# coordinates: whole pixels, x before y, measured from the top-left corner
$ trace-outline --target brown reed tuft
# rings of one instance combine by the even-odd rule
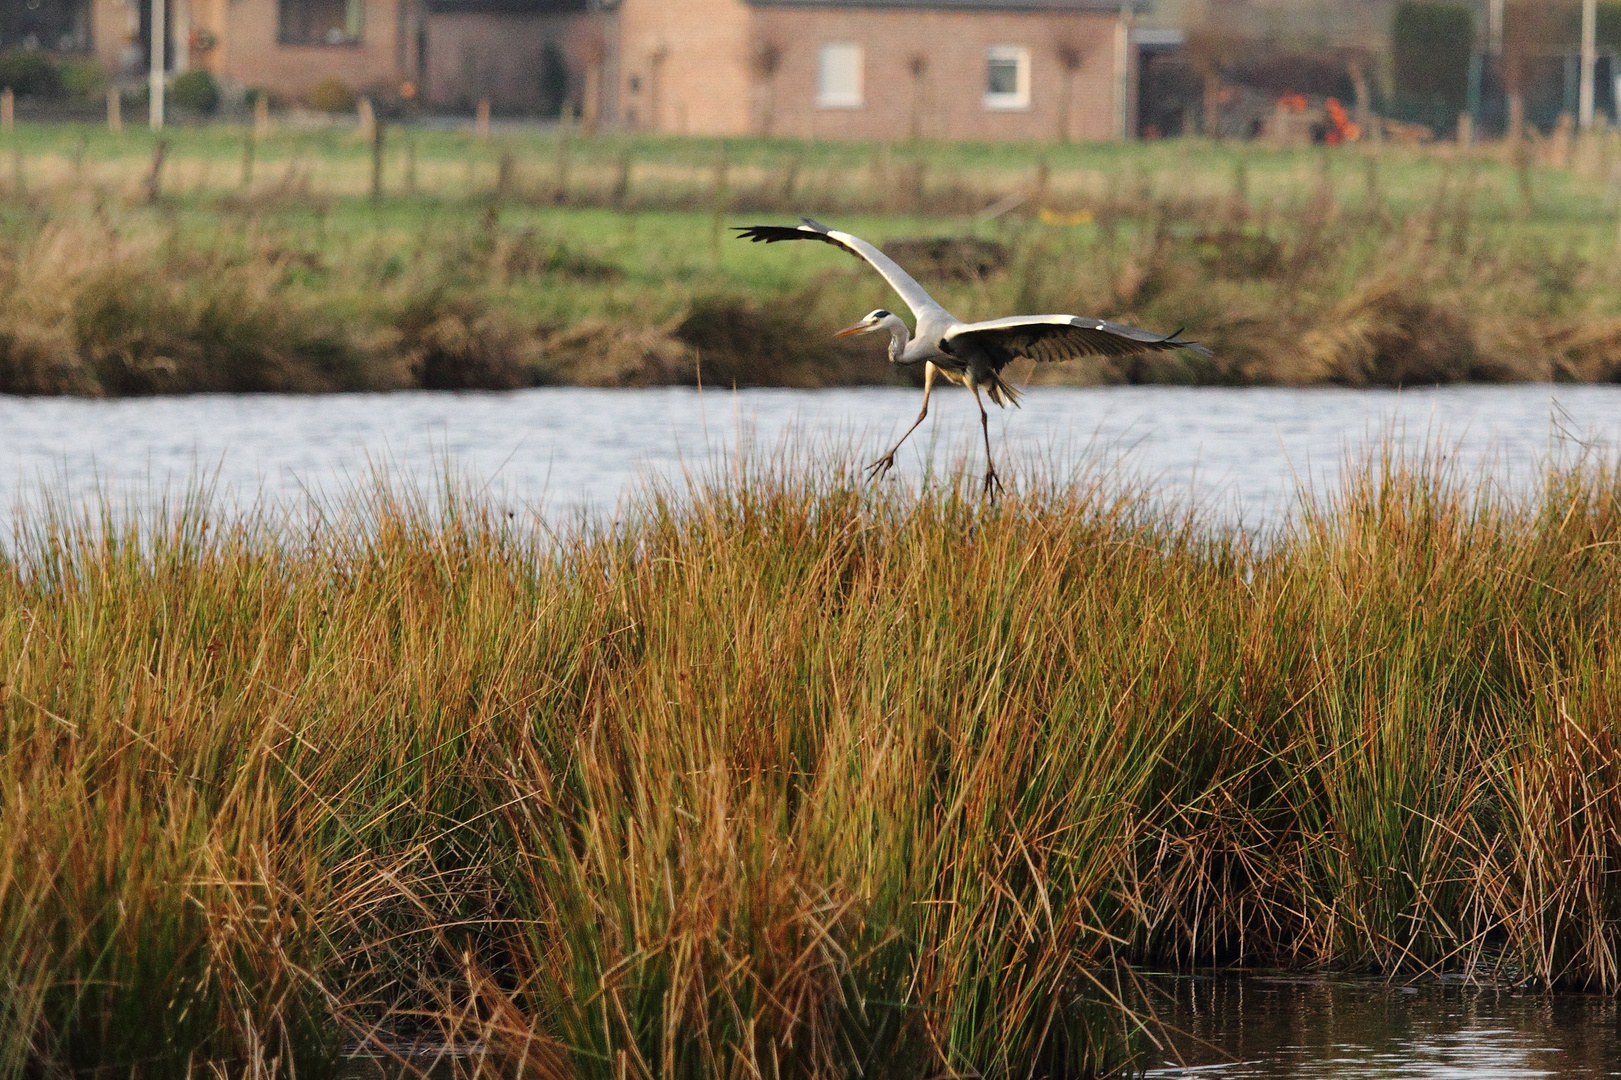
[[[920,492],[864,485],[854,459],[786,453],[637,497],[618,524],[545,530],[456,482],[428,493],[379,483],[314,511],[225,514],[200,490],[145,514],[33,504],[0,562],[0,1072],[17,1077],[83,1070],[321,1072],[342,1046],[428,1042],[460,1049],[459,1070],[564,1076],[1089,1075],[1125,1064],[1154,1037],[1127,965],[1281,964],[1616,990],[1621,984],[1611,865],[1621,832],[1612,653],[1621,487],[1608,463],[1575,461],[1523,499],[1480,488],[1429,460],[1373,457],[1336,499],[1304,504],[1292,526],[1259,542],[1155,501],[1116,474],[1028,481],[993,508],[972,498],[970,477],[946,476]]]

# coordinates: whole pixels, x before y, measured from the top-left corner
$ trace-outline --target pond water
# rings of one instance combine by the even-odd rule
[[[1621,1076],[1621,1042],[1616,1001],[1598,995],[1525,993],[1436,982],[1408,985],[1378,981],[1250,975],[1182,979],[1160,984],[1170,990],[1157,1011],[1161,1020],[1179,1032],[1173,1049],[1157,1054],[1147,1077],[1186,1080],[1448,1080],[1589,1080]]]
[[[1144,1080],[1598,1080],[1621,1076],[1621,1044],[1617,1003],[1608,997],[1569,993],[1548,995],[1433,980],[1414,985],[1376,980],[1248,973],[1189,977],[1145,976],[1163,1044],[1139,1062]],[[415,1075],[449,1078],[455,1074],[453,1058],[478,1055],[478,1047],[447,1048],[385,1040],[394,1056],[352,1047],[340,1071],[340,1080],[386,1080]]]
[[[124,400],[0,399],[0,514],[13,512],[19,498],[46,488],[59,495],[147,498],[201,476],[212,477],[220,494],[239,505],[339,491],[383,465],[396,477],[429,480],[449,466],[488,484],[501,495],[556,516],[587,506],[610,511],[640,478],[700,470],[739,445],[855,448],[863,461],[876,456],[917,415],[918,391],[886,388],[721,391],[671,388],[636,390],[542,389],[501,394],[398,393],[296,397],[257,395]],[[1193,498],[1227,519],[1263,526],[1288,513],[1304,483],[1321,492],[1332,489],[1347,457],[1388,436],[1409,446],[1440,445],[1465,469],[1484,469],[1504,483],[1524,482],[1551,450],[1621,444],[1621,387],[1524,385],[1388,391],[1031,387],[1021,410],[993,410],[992,442],[1006,475],[1014,479],[1037,459],[1061,470],[1116,460],[1170,498]],[[898,458],[901,483],[968,453],[979,469],[977,415],[965,391],[937,392],[933,414]]]

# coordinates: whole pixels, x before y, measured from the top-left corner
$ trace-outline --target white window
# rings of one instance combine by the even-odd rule
[[[986,87],[983,104],[988,110],[1022,110],[1030,107],[1030,54],[1027,48],[1015,46],[993,46],[987,50]]]
[[[858,109],[864,107],[864,54],[861,46],[854,43],[827,43],[820,47],[817,86],[817,107],[831,109]]]

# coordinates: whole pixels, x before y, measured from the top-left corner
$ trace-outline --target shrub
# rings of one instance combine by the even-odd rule
[[[313,109],[331,114],[347,113],[355,108],[356,98],[354,90],[346,83],[336,77],[328,77],[315,84],[308,94],[308,103]]]
[[[170,85],[168,93],[170,102],[176,107],[204,115],[212,115],[219,107],[221,96],[219,85],[212,74],[204,70],[193,70],[176,77]]]
[[[92,60],[74,59],[64,59],[56,66],[63,92],[67,97],[80,100],[88,100],[98,97],[104,92],[106,85],[105,74],[100,64]]]
[[[19,97],[60,98],[64,92],[60,70],[48,56],[33,50],[14,50],[0,54],[0,88],[10,88]]]

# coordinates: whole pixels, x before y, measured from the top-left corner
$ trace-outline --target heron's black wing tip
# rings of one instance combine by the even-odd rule
[[[1162,347],[1169,348],[1187,349],[1205,358],[1210,358],[1214,355],[1209,348],[1195,341],[1184,340],[1180,336],[1184,331],[1186,327],[1181,327],[1172,333],[1164,337],[1160,343]]]
[[[796,228],[767,225],[752,225],[748,226],[734,226],[738,239],[769,243],[788,238],[800,230]]]

